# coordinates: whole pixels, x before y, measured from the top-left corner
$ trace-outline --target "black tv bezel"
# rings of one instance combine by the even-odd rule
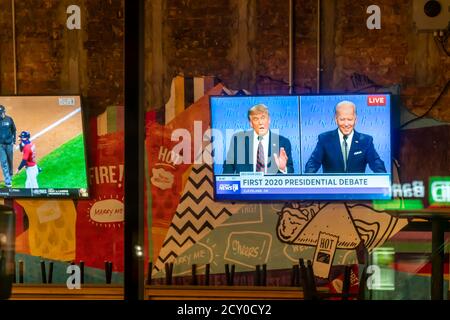
[[[68,94],[66,93],[58,95],[59,94],[48,93],[50,94],[1,94],[0,98],[15,98],[26,97],[30,98],[35,97],[50,97],[61,98],[78,97],[80,101],[80,109],[83,134],[83,146],[85,162],[86,189],[87,197],[80,196],[80,190],[83,188],[42,188],[42,190],[47,190],[51,189],[58,190],[66,190],[70,191],[66,194],[46,196],[44,195],[26,195],[14,194],[4,195],[0,194],[0,199],[34,199],[38,200],[47,199],[49,200],[54,199],[90,200],[92,197],[89,172],[89,166],[91,162],[87,146],[87,141],[89,134],[89,129],[88,109],[86,106],[86,99],[80,93]],[[34,190],[29,188],[0,188],[0,192],[5,189],[9,189]]]
[[[246,97],[250,98],[267,97],[292,97],[315,96],[335,96],[340,95],[351,96],[374,95],[388,95],[390,103],[389,105],[390,119],[390,128],[389,132],[390,136],[390,155],[391,159],[390,172],[390,186],[393,182],[393,173],[394,159],[393,155],[399,152],[393,149],[394,145],[397,149],[399,145],[398,123],[393,124],[393,121],[399,122],[399,118],[397,114],[398,110],[394,110],[392,97],[396,95],[391,92],[360,92],[351,93],[343,92],[312,93],[292,94],[262,94],[240,95],[209,95],[208,99],[209,105],[209,120],[211,129],[215,129],[212,125],[212,120],[211,99],[216,98],[220,98],[229,99]],[[368,202],[378,200],[373,198],[355,199],[333,199],[301,198],[303,199],[295,198],[275,199],[262,199],[252,200],[246,199],[218,199],[216,189],[216,175],[214,171],[214,158],[213,158],[212,168],[211,168],[213,176],[213,200],[217,202],[226,203],[281,203],[301,201],[328,202],[336,202],[355,203]]]

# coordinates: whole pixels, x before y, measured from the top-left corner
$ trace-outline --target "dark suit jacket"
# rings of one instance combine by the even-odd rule
[[[384,163],[380,158],[373,145],[373,139],[370,135],[364,134],[354,131],[353,139],[350,148],[347,163],[347,170],[344,172],[344,160],[342,154],[339,138],[338,129],[326,132],[319,135],[318,142],[305,167],[305,173],[316,173],[322,165],[324,173],[364,173],[368,164],[371,170],[375,173],[386,173],[386,169]]]
[[[237,174],[241,172],[254,172],[253,163],[254,163],[253,148],[253,130],[249,130],[244,132],[239,132],[233,135],[227,154],[227,157],[223,166],[223,174]],[[291,153],[291,144],[288,139],[280,135],[275,134],[269,131],[269,151],[268,149],[269,160],[266,165],[268,174],[273,174],[280,173],[276,164],[273,154],[276,153],[279,157],[280,153],[280,148],[283,147],[286,153],[288,158],[286,166],[287,170],[287,173],[294,173],[292,154]]]

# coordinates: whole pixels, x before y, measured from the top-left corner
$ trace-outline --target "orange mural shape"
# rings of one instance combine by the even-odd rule
[[[202,97],[164,126],[152,121],[146,123],[146,147],[151,188],[152,206],[152,229],[153,259],[157,258],[177,207],[192,164],[197,156],[202,154],[202,149],[207,144],[203,140],[203,135],[210,126],[209,95],[219,95],[222,91],[223,86],[219,83]],[[190,151],[182,157],[173,152],[174,147],[181,143],[189,147]],[[200,139],[201,144],[194,144],[194,139]],[[173,136],[175,141],[171,141]]]
[[[76,247],[75,234],[76,218],[77,214],[74,204],[72,200],[49,200],[17,200],[17,203],[25,210],[29,223],[28,235],[29,245],[29,253],[34,256],[39,256],[43,258],[64,261],[72,261],[75,257],[75,245]]]
[[[96,136],[96,140],[91,139],[91,165],[89,170],[91,193],[91,199],[77,201],[78,216],[77,223],[77,236],[76,261],[84,261],[87,266],[99,268],[104,268],[104,261],[112,261],[114,272],[123,272],[124,264],[124,238],[123,234],[124,218],[124,189],[123,185],[124,179],[124,131],[116,131]]]

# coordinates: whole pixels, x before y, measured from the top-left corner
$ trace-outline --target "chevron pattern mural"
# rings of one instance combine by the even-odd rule
[[[185,187],[174,217],[159,255],[154,271],[159,271],[164,269],[164,263],[173,262],[176,258],[204,237],[238,211],[244,205],[214,202],[213,197],[213,174],[211,165],[202,164],[204,165],[194,165]]]

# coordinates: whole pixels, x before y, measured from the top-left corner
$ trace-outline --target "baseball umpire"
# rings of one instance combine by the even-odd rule
[[[6,110],[4,106],[0,104],[0,161],[6,187],[12,187],[13,165],[13,146],[16,141],[16,127],[14,122],[12,118],[6,115]]]

